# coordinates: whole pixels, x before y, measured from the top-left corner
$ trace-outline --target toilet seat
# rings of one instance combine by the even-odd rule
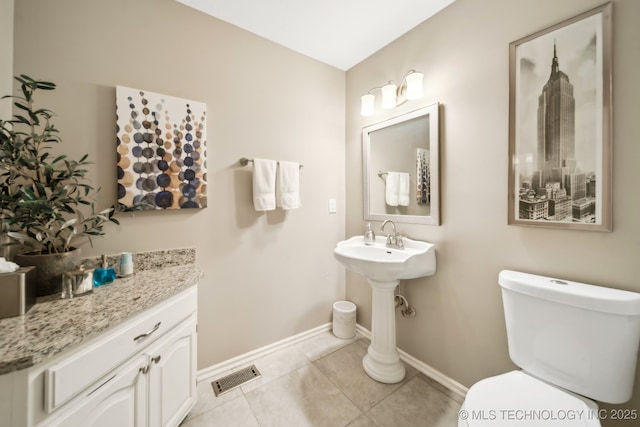
[[[475,384],[469,389],[459,416],[459,425],[467,427],[502,426],[543,426],[600,427],[598,412],[598,407],[593,401],[565,390],[555,387],[521,371],[514,371],[504,374],[484,379]]]

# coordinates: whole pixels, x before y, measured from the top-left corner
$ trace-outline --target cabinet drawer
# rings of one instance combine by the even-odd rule
[[[45,385],[45,411],[51,412],[92,384],[136,352],[140,351],[195,312],[197,308],[197,299],[196,286],[187,290],[149,310],[138,315],[113,330],[100,335],[99,339],[77,351],[58,363],[47,368],[44,373]]]

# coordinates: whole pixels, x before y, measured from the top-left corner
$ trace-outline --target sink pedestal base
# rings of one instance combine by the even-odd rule
[[[371,344],[368,349],[368,353],[363,360],[363,367],[366,373],[375,380],[384,383],[397,383],[403,380],[405,375],[405,366],[400,360],[396,345],[394,290],[399,285],[399,280],[388,282],[382,282],[367,278],[372,288],[372,333]]]

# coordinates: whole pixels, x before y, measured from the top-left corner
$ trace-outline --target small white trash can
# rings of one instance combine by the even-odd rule
[[[356,333],[356,306],[354,303],[347,301],[338,301],[333,304],[333,333],[337,338],[350,339],[354,337]]]

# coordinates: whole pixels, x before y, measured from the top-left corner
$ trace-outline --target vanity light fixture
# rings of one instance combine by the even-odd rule
[[[376,90],[380,90],[382,94],[381,108],[386,109],[390,109],[402,104],[408,100],[420,99],[423,95],[423,74],[414,70],[410,70],[402,78],[399,86],[396,86],[395,82],[390,81],[385,85],[381,87],[377,87],[373,88],[366,94],[361,97],[361,116],[373,116],[375,109],[375,96],[371,93]]]

